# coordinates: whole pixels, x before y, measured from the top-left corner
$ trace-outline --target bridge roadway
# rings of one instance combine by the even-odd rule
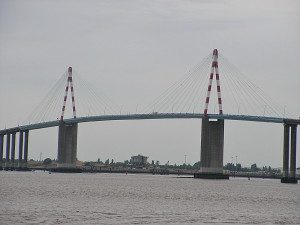
[[[66,119],[63,121],[67,124],[73,124],[87,122],[105,121],[126,120],[148,120],[155,119],[153,120],[160,119],[199,119],[204,117],[204,114],[194,113],[157,113],[156,112],[149,114],[137,114],[115,115],[105,115],[93,116],[81,117]],[[208,117],[211,119],[237,120],[244,121],[261,122],[274,123],[291,124],[300,125],[300,119],[293,119],[273,117],[258,116],[242,115],[231,115],[225,114],[221,115],[217,114],[208,114]],[[2,130],[0,130],[0,134],[14,133],[15,132],[32,130],[45,128],[59,126],[60,120],[54,120],[56,121],[51,121],[32,124],[25,125],[9,128]]]

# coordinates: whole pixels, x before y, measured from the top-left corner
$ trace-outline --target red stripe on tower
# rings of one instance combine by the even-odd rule
[[[206,103],[209,103],[209,97],[206,98]]]
[[[75,102],[74,91],[72,77],[71,75],[70,86],[71,84],[71,91],[72,99],[73,113],[73,117],[76,118],[76,113]],[[71,73],[72,76],[72,71]],[[70,69],[72,70],[72,68]]]
[[[66,83],[64,99],[62,108],[60,120],[63,121],[67,98],[69,87],[70,86],[72,98],[71,97],[72,101],[73,117],[76,118],[75,100],[74,93],[73,83],[72,74],[72,67],[69,67],[68,70],[68,74],[67,83]]]
[[[218,100],[219,110],[219,114],[223,114],[222,105],[221,90],[219,73],[218,64],[218,50],[214,48],[213,53],[212,64],[211,68],[211,72],[209,77],[209,81],[206,98],[204,111],[204,115],[207,116],[208,112],[208,108],[210,95],[212,87],[212,83],[214,72],[216,75],[217,90]]]

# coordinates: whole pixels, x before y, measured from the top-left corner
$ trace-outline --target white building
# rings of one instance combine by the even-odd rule
[[[146,156],[139,155],[135,156],[132,156],[130,160],[130,163],[134,166],[141,166],[141,167],[146,165],[147,163],[147,161],[148,157]]]

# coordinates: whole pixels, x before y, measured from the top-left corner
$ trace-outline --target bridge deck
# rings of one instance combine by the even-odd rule
[[[94,116],[82,117],[66,119],[63,121],[67,124],[70,124],[88,122],[104,121],[125,120],[144,120],[167,119],[199,119],[204,117],[204,114],[192,113],[153,113],[151,114],[139,114],[117,115],[106,115]],[[300,120],[284,118],[270,117],[255,116],[245,115],[230,115],[222,114],[224,115],[214,114],[208,114],[208,117],[211,119],[237,120],[244,121],[260,122],[275,123],[284,123],[295,124],[300,125]],[[51,121],[33,124],[26,125],[0,130],[0,134],[4,134],[28,130],[32,130],[45,128],[58,126],[60,121],[56,119],[55,121]]]

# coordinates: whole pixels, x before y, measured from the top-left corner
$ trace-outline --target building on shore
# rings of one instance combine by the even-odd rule
[[[146,156],[138,155],[136,156],[132,156],[130,160],[130,163],[133,165],[131,166],[138,167],[142,167],[146,166],[148,157]]]

